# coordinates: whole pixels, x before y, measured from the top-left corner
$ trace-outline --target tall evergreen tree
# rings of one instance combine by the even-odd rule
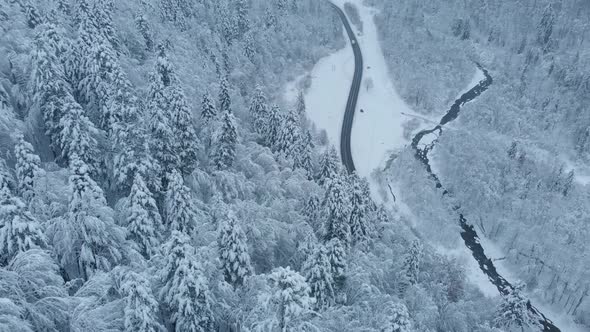
[[[80,106],[72,97],[68,95],[63,105],[65,113],[60,122],[61,131],[60,138],[61,158],[65,161],[70,161],[73,155],[74,155],[90,167],[92,172],[97,171],[97,143],[92,134],[97,130],[94,126],[84,114],[83,110]]]
[[[222,268],[226,282],[236,286],[241,286],[245,278],[253,273],[249,255],[246,236],[233,213],[230,213],[225,221],[220,224],[218,238],[219,254]]]
[[[172,124],[176,154],[179,160],[179,167],[182,174],[189,175],[195,169],[197,161],[198,139],[194,128],[194,124],[190,108],[188,106],[185,95],[179,85],[171,87],[169,104],[172,116]]]
[[[351,234],[351,239],[353,243],[359,243],[369,238],[369,234],[370,228],[369,221],[372,205],[371,196],[369,185],[366,179],[361,179],[356,172],[349,177],[352,185],[351,200],[351,212],[349,221]]]
[[[297,150],[299,143],[301,139],[301,129],[299,126],[299,122],[295,111],[290,111],[283,119],[279,131],[277,138],[276,147],[277,152],[282,153],[289,158],[295,158],[298,152]]]
[[[411,321],[406,305],[399,303],[388,302],[386,305],[386,309],[385,311],[388,316],[388,320],[383,324],[380,331],[385,332],[413,332]]]
[[[269,120],[269,112],[266,97],[261,86],[257,85],[255,92],[250,105],[249,112],[251,114],[253,121],[253,125],[254,131],[260,135],[265,135],[265,129]]]
[[[307,119],[306,112],[306,106],[303,91],[299,91],[296,102],[295,109],[297,116],[298,121],[300,126],[303,128],[306,126]]]
[[[423,253],[422,243],[418,240],[414,240],[411,245],[406,254],[403,268],[405,276],[410,284],[416,284],[418,280],[419,269]]]
[[[327,254],[329,259],[331,270],[331,274],[334,281],[334,291],[337,292],[343,288],[346,280],[346,270],[347,266],[346,259],[346,249],[343,243],[339,239],[335,238],[326,243]]]
[[[266,146],[270,147],[274,149],[278,141],[279,134],[281,126],[282,120],[282,115],[278,106],[274,104],[270,109],[268,114],[268,118],[264,125],[264,139]]]
[[[220,133],[217,138],[216,149],[213,158],[213,162],[216,168],[220,170],[230,168],[233,164],[235,159],[237,140],[238,139],[237,134],[234,115],[227,111],[222,114]]]
[[[220,112],[225,113],[223,112],[231,113],[231,98],[229,92],[229,85],[228,81],[226,77],[222,77],[221,80],[220,84],[219,99],[219,108]]]
[[[522,283],[518,283],[504,296],[502,301],[497,310],[494,320],[494,325],[500,328],[506,329],[510,329],[514,327],[519,328],[523,331],[527,328],[533,328],[538,331],[541,327],[535,316],[529,309],[529,301],[524,297],[522,293],[524,286]]]
[[[90,176],[88,166],[74,154],[70,159],[70,174],[69,182],[72,196],[67,214],[53,221],[48,231],[55,250],[62,266],[70,278],[82,277],[87,280],[98,271],[108,271],[122,260],[124,255],[125,235],[124,230],[115,224],[112,216],[114,212],[108,207],[102,190]]]
[[[239,36],[243,36],[250,28],[250,22],[248,16],[249,7],[248,0],[236,0],[236,9],[237,15],[236,15],[238,31]]]
[[[327,240],[334,238],[338,238],[344,246],[348,246],[350,242],[350,228],[349,224],[350,212],[350,188],[344,175],[336,175],[329,183],[323,204],[327,215],[325,235]]]
[[[160,296],[167,309],[172,313],[171,318],[175,331],[204,332],[212,331],[214,327],[213,314],[211,310],[209,289],[206,278],[194,257],[194,248],[188,244],[189,238],[181,233],[174,231],[166,245],[164,251],[166,259],[166,263],[162,273],[162,279],[165,284],[160,292]]]
[[[122,293],[125,297],[124,322],[125,332],[160,332],[164,331],[164,327],[158,322],[158,303],[152,293],[150,285],[147,279],[141,275],[135,272],[128,272],[121,286]]]
[[[212,96],[208,93],[210,92],[206,92],[203,96],[201,104],[201,118],[204,126],[207,126],[217,118],[217,112]]]
[[[325,151],[320,160],[320,169],[318,175],[317,174],[318,183],[325,186],[329,185],[330,180],[335,178],[341,171],[341,165],[339,157],[337,152],[334,146],[330,146],[330,148]]]
[[[303,269],[306,280],[311,289],[311,294],[316,300],[316,308],[321,310],[329,306],[333,303],[335,296],[333,286],[334,282],[332,274],[332,268],[327,250],[323,245],[318,245],[305,262]]]
[[[278,331],[289,331],[289,323],[308,312],[314,303],[314,299],[310,295],[311,290],[304,277],[289,268],[278,267],[274,269],[269,276],[269,280],[273,287],[273,292],[271,296],[271,305],[276,309],[276,319],[278,323]]]
[[[18,186],[18,192],[25,202],[30,202],[35,195],[35,179],[39,174],[41,170],[40,167],[40,159],[35,153],[34,155],[33,147],[29,142],[25,141],[23,135],[19,134],[17,138],[17,145],[15,146],[16,166],[16,171]]]
[[[301,137],[301,138],[297,140],[293,159],[293,166],[296,168],[300,168],[304,170],[307,176],[310,181],[313,177],[313,164],[312,159],[313,147],[313,143],[311,135],[308,130],[304,130],[304,132]]]
[[[134,181],[129,198],[129,202],[127,222],[127,238],[133,241],[138,252],[148,259],[154,254],[159,243],[158,238],[158,230],[162,225],[162,221],[155,201],[151,193],[140,174],[136,173]]]
[[[17,197],[12,196],[7,185],[0,186],[0,265],[4,266],[14,257],[21,252],[36,248],[42,248],[46,246],[46,240],[41,228],[36,219],[27,211],[24,203]]]
[[[192,201],[193,199],[189,188],[185,184],[180,172],[174,171],[169,176],[169,180],[166,199],[166,221],[170,230],[174,230],[182,232],[190,236],[196,231],[197,221],[197,215],[195,207]]]

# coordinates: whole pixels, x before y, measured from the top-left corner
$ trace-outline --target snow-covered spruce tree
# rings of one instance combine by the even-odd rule
[[[196,231],[197,221],[197,216],[190,190],[184,183],[184,181],[181,175],[178,171],[174,171],[168,176],[169,180],[167,191],[165,204],[166,218],[166,222],[170,230],[174,231],[174,230],[182,232],[190,236]]]
[[[193,2],[188,0],[164,0],[159,2],[159,6],[161,11],[162,17],[163,20],[172,22],[176,26],[182,31],[187,30],[189,26],[189,21],[194,15],[195,8]]]
[[[293,159],[298,152],[297,150],[299,142],[301,139],[301,132],[298,120],[297,115],[294,111],[290,111],[283,119],[279,131],[276,144],[276,148],[277,152],[282,153],[289,158]]]
[[[213,161],[214,166],[219,170],[228,169],[233,165],[235,159],[237,140],[238,140],[236,128],[235,119],[232,113],[225,111],[222,115],[220,132],[217,137],[216,148],[214,152]]]
[[[220,83],[219,98],[219,109],[221,113],[227,112],[231,113],[231,98],[229,94],[229,85],[228,81],[226,77],[222,77]]]
[[[18,197],[14,197],[7,186],[5,185],[0,187],[0,265],[4,266],[15,256],[21,252],[36,248],[42,248],[46,246],[46,240],[41,228],[37,221],[27,210],[25,205]]]
[[[253,273],[250,258],[248,251],[247,238],[240,226],[237,219],[231,211],[225,220],[219,224],[218,237],[219,255],[223,272],[226,282],[236,286],[241,286],[245,278]]]
[[[217,117],[217,112],[213,98],[208,91],[203,96],[201,104],[201,117],[203,126],[209,126]]]
[[[353,244],[365,241],[370,237],[370,227],[369,223],[371,211],[374,204],[372,203],[369,185],[366,179],[361,179],[355,171],[350,177],[350,181],[352,185],[351,201],[352,205],[349,223],[350,223],[351,239]]]
[[[194,257],[194,248],[188,244],[189,238],[180,232],[174,231],[165,246],[164,251],[166,262],[161,275],[164,285],[160,292],[160,297],[166,308],[171,314],[170,320],[174,327],[174,331],[203,332],[213,331],[214,325],[214,320],[210,305],[210,296],[207,280]]]
[[[125,298],[125,306],[124,313],[125,319],[124,323],[125,327],[125,332],[163,332],[165,330],[158,320],[158,303],[153,294],[148,280],[140,274],[132,271],[127,273],[121,286],[122,293]]]
[[[314,145],[313,144],[311,133],[305,128],[301,138],[297,140],[293,160],[293,166],[304,170],[309,180],[313,179],[313,169],[312,154]]]
[[[319,172],[317,176],[318,183],[322,185],[328,185],[331,179],[335,178],[337,174],[341,173],[341,163],[336,150],[333,145],[329,147],[322,155],[320,161],[320,168]]]
[[[346,249],[342,242],[336,238],[335,238],[326,243],[327,254],[329,259],[331,270],[331,274],[334,281],[334,291],[337,292],[343,288],[346,280],[346,269],[347,265],[346,260]]]
[[[311,290],[311,294],[316,300],[315,306],[319,310],[323,309],[331,305],[334,301],[335,296],[333,287],[334,283],[332,272],[332,268],[326,247],[322,245],[317,245],[311,254],[304,263],[303,270],[306,280],[309,285]]]
[[[350,240],[350,228],[349,224],[350,216],[350,186],[345,175],[341,174],[336,174],[329,182],[329,184],[326,190],[326,195],[323,204],[327,217],[325,228],[325,238],[327,242],[333,238],[338,238],[346,248],[349,246]]]
[[[388,317],[387,321],[383,323],[383,325],[380,330],[382,332],[413,332],[412,325],[408,311],[406,306],[402,303],[397,303],[389,302],[385,304],[386,306],[385,313]]]
[[[323,231],[322,228],[323,224],[321,224],[321,211],[322,207],[320,198],[316,194],[312,193],[305,202],[303,207],[302,214],[306,217],[306,221],[316,232]]]
[[[150,25],[143,13],[136,13],[134,21],[135,21],[135,25],[137,29],[143,38],[145,43],[146,51],[153,51],[154,47],[154,40]]]
[[[138,252],[148,259],[154,254],[159,244],[158,229],[162,227],[162,221],[155,201],[150,191],[146,185],[141,174],[136,173],[133,185],[129,196],[127,224],[127,238],[133,241]]]
[[[509,290],[508,294],[503,296],[503,300],[499,306],[494,319],[494,325],[500,328],[508,330],[512,328],[517,328],[524,332],[526,328],[531,328],[531,331],[540,329],[541,327],[537,317],[529,310],[528,306],[529,300],[525,298],[522,292],[525,286],[521,283],[517,283],[514,288]]]
[[[296,320],[310,311],[315,301],[310,295],[311,290],[304,277],[289,268],[278,267],[273,270],[269,276],[269,280],[272,286],[273,292],[270,299],[270,303],[276,312],[276,325],[272,327],[280,331],[289,331],[290,323]]]
[[[47,232],[62,267],[71,279],[81,277],[87,280],[98,271],[108,271],[123,259],[125,242],[125,231],[114,223],[112,210],[108,207],[102,190],[90,176],[88,166],[74,154],[70,159],[70,173],[69,184],[72,195],[68,212],[65,216],[53,220]]]
[[[298,94],[296,102],[295,109],[300,127],[305,128],[307,123],[306,108],[305,100],[304,96],[303,91],[300,90]]]
[[[248,17],[249,5],[248,0],[237,0],[235,5],[236,7],[236,15],[238,31],[238,36],[243,36],[250,28],[250,22]]]
[[[268,117],[264,124],[264,144],[274,150],[278,141],[279,132],[281,127],[282,119],[282,113],[277,105],[273,105],[268,112]]]
[[[405,257],[404,262],[403,269],[405,277],[410,284],[416,284],[418,280],[419,269],[423,253],[423,248],[421,242],[418,240],[414,240],[409,247]]]
[[[15,146],[16,166],[16,171],[18,186],[18,193],[27,204],[35,195],[34,187],[35,185],[35,179],[41,170],[40,167],[40,158],[34,153],[33,146],[25,140],[23,135],[20,133],[17,137],[17,145]]]
[[[83,110],[77,102],[69,95],[67,95],[63,105],[65,115],[61,118],[60,125],[61,128],[60,137],[61,159],[65,161],[70,161],[72,156],[75,155],[89,167],[92,172],[96,171],[97,163],[96,159],[97,157],[96,141],[91,134],[97,130],[85,115]]]
[[[189,175],[195,169],[197,161],[198,139],[194,127],[194,123],[191,112],[186,100],[184,93],[177,83],[170,88],[169,105],[172,118],[172,125],[175,145],[174,147],[179,160],[179,168],[182,174]]]
[[[266,124],[269,119],[269,114],[268,107],[265,95],[261,86],[257,85],[255,91],[254,95],[252,98],[249,110],[250,115],[251,114],[253,122],[253,128],[256,133],[260,135],[264,135],[265,133]]]

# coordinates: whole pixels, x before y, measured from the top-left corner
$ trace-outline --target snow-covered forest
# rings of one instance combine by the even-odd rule
[[[590,7],[582,0],[565,3],[528,0],[498,4],[456,1],[364,0],[375,9],[375,22],[366,22],[353,1],[343,7],[359,34],[376,24],[389,73],[401,98],[416,112],[436,119],[468,84],[478,63],[490,71],[496,82],[476,101],[466,105],[457,125],[440,136],[431,156],[434,168],[469,220],[505,254],[506,265],[523,281],[501,297],[485,296],[465,260],[442,249],[459,236],[457,219],[408,147],[395,152],[378,178],[400,197],[394,202],[377,192],[375,179],[348,172],[341,162],[337,144],[310,119],[306,98],[309,81],[299,85],[294,100],[284,100],[284,86],[310,73],[319,60],[348,47],[342,21],[328,0],[0,0],[0,332],[220,331],[467,332],[539,331],[539,318],[531,314],[529,298],[541,299],[568,314],[579,324],[590,326],[589,194],[583,176],[590,151],[590,85],[587,32]]]

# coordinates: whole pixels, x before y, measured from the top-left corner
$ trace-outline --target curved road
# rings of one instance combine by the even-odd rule
[[[355,112],[362,79],[363,69],[363,61],[362,54],[355,35],[345,14],[342,9],[330,2],[340,17],[347,32],[353,50],[355,61],[355,67],[354,74],[346,107],[342,126],[340,144],[340,150],[342,162],[345,166],[349,173],[353,173],[356,169],[355,168],[351,150],[351,135]]]

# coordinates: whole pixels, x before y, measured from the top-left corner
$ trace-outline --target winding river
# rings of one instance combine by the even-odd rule
[[[462,95],[454,103],[434,128],[420,131],[413,139],[411,145],[415,152],[415,156],[425,167],[430,177],[434,180],[436,188],[441,189],[443,196],[451,195],[443,186],[437,175],[433,172],[428,158],[428,154],[433,148],[437,142],[436,139],[420,148],[420,143],[426,135],[435,134],[438,136],[442,135],[444,125],[456,119],[458,116],[463,105],[473,100],[486,91],[493,82],[493,80],[486,69],[477,64],[478,68],[484,73],[485,78],[474,87]],[[509,282],[499,274],[491,259],[487,257],[480,243],[478,234],[473,226],[469,224],[463,214],[459,212],[461,207],[457,205],[452,210],[457,211],[460,225],[462,230],[461,235],[467,248],[469,249],[476,260],[481,270],[496,287],[503,296],[507,294],[514,288]],[[538,319],[543,328],[543,331],[554,332],[561,331],[556,326],[535,307],[528,300],[527,307]]]

